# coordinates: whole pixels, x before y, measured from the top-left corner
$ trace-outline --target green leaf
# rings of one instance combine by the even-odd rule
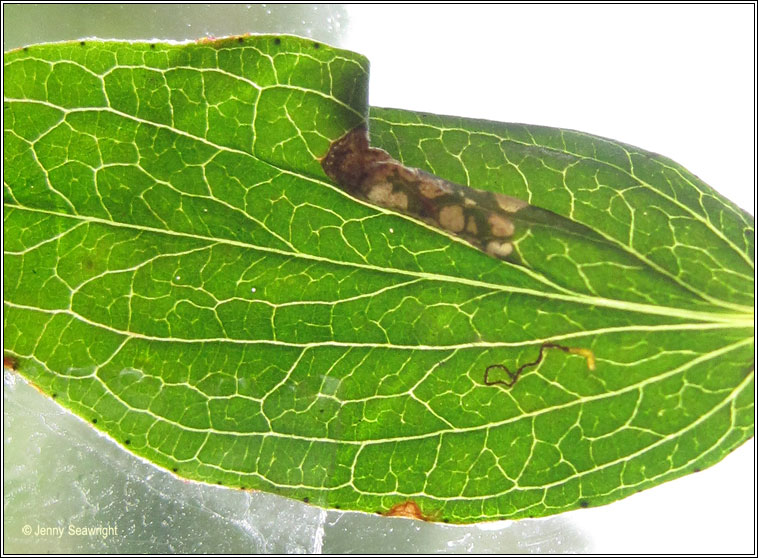
[[[371,141],[405,163],[458,183],[519,198],[532,205],[517,223],[513,258],[498,261],[443,231],[351,197],[326,177],[320,163],[331,143],[365,121],[369,63],[359,55],[289,36],[257,36],[179,45],[87,41],[30,47],[5,54],[4,333],[6,362],[36,386],[138,455],[185,478],[238,488],[267,490],[327,507],[385,513],[410,500],[425,518],[458,523],[543,515],[606,503],[715,463],[753,434],[754,380],[753,342],[754,220],[674,162],[624,144],[572,131],[371,108]],[[511,388],[492,382],[508,380],[500,366],[522,371]]]

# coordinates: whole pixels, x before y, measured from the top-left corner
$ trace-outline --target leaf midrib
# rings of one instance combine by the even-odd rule
[[[442,345],[405,345],[393,343],[334,341],[295,342],[272,339],[216,338],[205,337],[199,338],[163,337],[119,329],[89,319],[69,308],[48,309],[5,301],[5,305],[12,308],[37,312],[49,315],[66,315],[90,326],[100,328],[120,336],[149,341],[186,344],[221,343],[236,345],[266,345],[299,348],[333,347],[386,349],[416,351],[445,351],[478,348],[508,348],[538,346],[544,343],[596,336],[615,333],[630,332],[699,331],[716,330],[744,329],[752,331],[752,325],[735,322],[710,322],[617,326],[571,332],[542,338],[534,338],[523,341],[509,341],[495,342],[481,341]],[[317,301],[302,304],[331,305],[339,304],[343,301],[329,302]]]
[[[299,258],[339,266],[358,268],[386,274],[398,274],[420,279],[464,285],[488,289],[494,291],[520,294],[575,303],[680,319],[706,322],[734,324],[738,327],[753,326],[753,307],[740,307],[742,312],[731,314],[716,312],[703,312],[671,307],[630,302],[613,299],[576,294],[572,296],[503,285],[460,277],[420,271],[405,270],[355,262],[340,261],[301,252],[292,252],[265,246],[261,246],[234,240],[155,228],[147,226],[108,220],[91,216],[74,215],[38,208],[31,208],[18,205],[4,204],[9,208],[40,213],[57,217],[78,220],[83,222],[158,234],[163,234],[207,242],[211,244],[222,244],[290,257]],[[513,266],[520,270],[519,266],[506,262],[502,264]]]

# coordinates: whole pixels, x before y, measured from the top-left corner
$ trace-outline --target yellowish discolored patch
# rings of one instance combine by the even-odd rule
[[[455,205],[447,206],[441,209],[439,213],[439,222],[442,227],[452,232],[456,233],[462,231],[465,225],[465,221],[462,207]]]
[[[492,235],[498,237],[504,237],[512,235],[514,231],[514,225],[504,217],[496,214],[491,214],[488,218],[488,222],[490,225]]]
[[[587,366],[590,371],[595,371],[595,358],[594,354],[591,350],[584,348],[569,348],[568,351],[570,353],[579,355],[585,357],[587,362]]]
[[[469,217],[468,222],[466,227],[466,231],[473,235],[475,235],[478,233],[478,229],[476,221],[473,217]]]
[[[493,193],[495,199],[500,208],[507,212],[514,213],[527,206],[528,204],[522,200],[513,197],[498,193]]]

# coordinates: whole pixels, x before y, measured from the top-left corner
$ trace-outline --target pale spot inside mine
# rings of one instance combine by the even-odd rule
[[[383,207],[405,210],[408,206],[407,194],[400,192],[394,193],[392,184],[383,182],[376,185],[372,186],[367,196],[368,200]]]
[[[513,248],[512,244],[508,242],[501,243],[496,241],[491,241],[487,244],[486,251],[487,253],[493,256],[501,258],[508,256],[512,252]]]
[[[495,214],[493,214],[488,217],[488,222],[491,227],[491,232],[493,236],[500,237],[504,237],[512,235],[514,231],[514,225],[502,216]]]
[[[439,222],[442,227],[452,232],[459,232],[463,230],[465,223],[463,212],[463,210],[459,205],[445,206],[439,213]]]
[[[446,194],[451,193],[447,190],[439,183],[435,181],[425,180],[419,184],[418,189],[421,195],[429,199],[433,199]]]
[[[469,217],[467,226],[466,227],[466,231],[473,235],[475,235],[478,233],[478,229],[476,221],[473,217]]]
[[[387,201],[391,194],[392,190],[392,185],[386,182],[374,185],[369,191],[367,196],[370,201],[378,205],[385,206],[387,205]]]
[[[405,211],[408,207],[408,199],[406,193],[400,192],[392,195],[390,200],[391,206]]]
[[[527,206],[528,204],[522,200],[513,197],[498,193],[494,193],[495,199],[500,208],[507,212],[514,213]]]

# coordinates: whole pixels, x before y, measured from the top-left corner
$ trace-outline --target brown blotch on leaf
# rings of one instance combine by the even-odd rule
[[[422,513],[418,505],[414,502],[409,500],[395,505],[387,512],[383,515],[390,517],[403,517],[425,521],[428,519]]]
[[[4,368],[13,371],[18,371],[18,361],[15,357],[4,355]]]
[[[363,125],[352,130],[332,144],[320,163],[325,174],[346,192],[356,198],[409,215],[431,225],[458,236],[489,255],[502,260],[513,251],[513,244],[492,239],[504,239],[514,234],[514,225],[509,215],[526,206],[526,202],[504,195],[468,187],[445,180],[420,169],[408,167],[393,158],[384,150],[370,147],[367,127]]]
[[[321,164],[325,174],[341,186],[352,192],[360,192],[362,184],[376,172],[376,164],[391,160],[389,154],[382,150],[370,148],[367,129],[362,126],[353,130],[340,139],[333,143]]]

